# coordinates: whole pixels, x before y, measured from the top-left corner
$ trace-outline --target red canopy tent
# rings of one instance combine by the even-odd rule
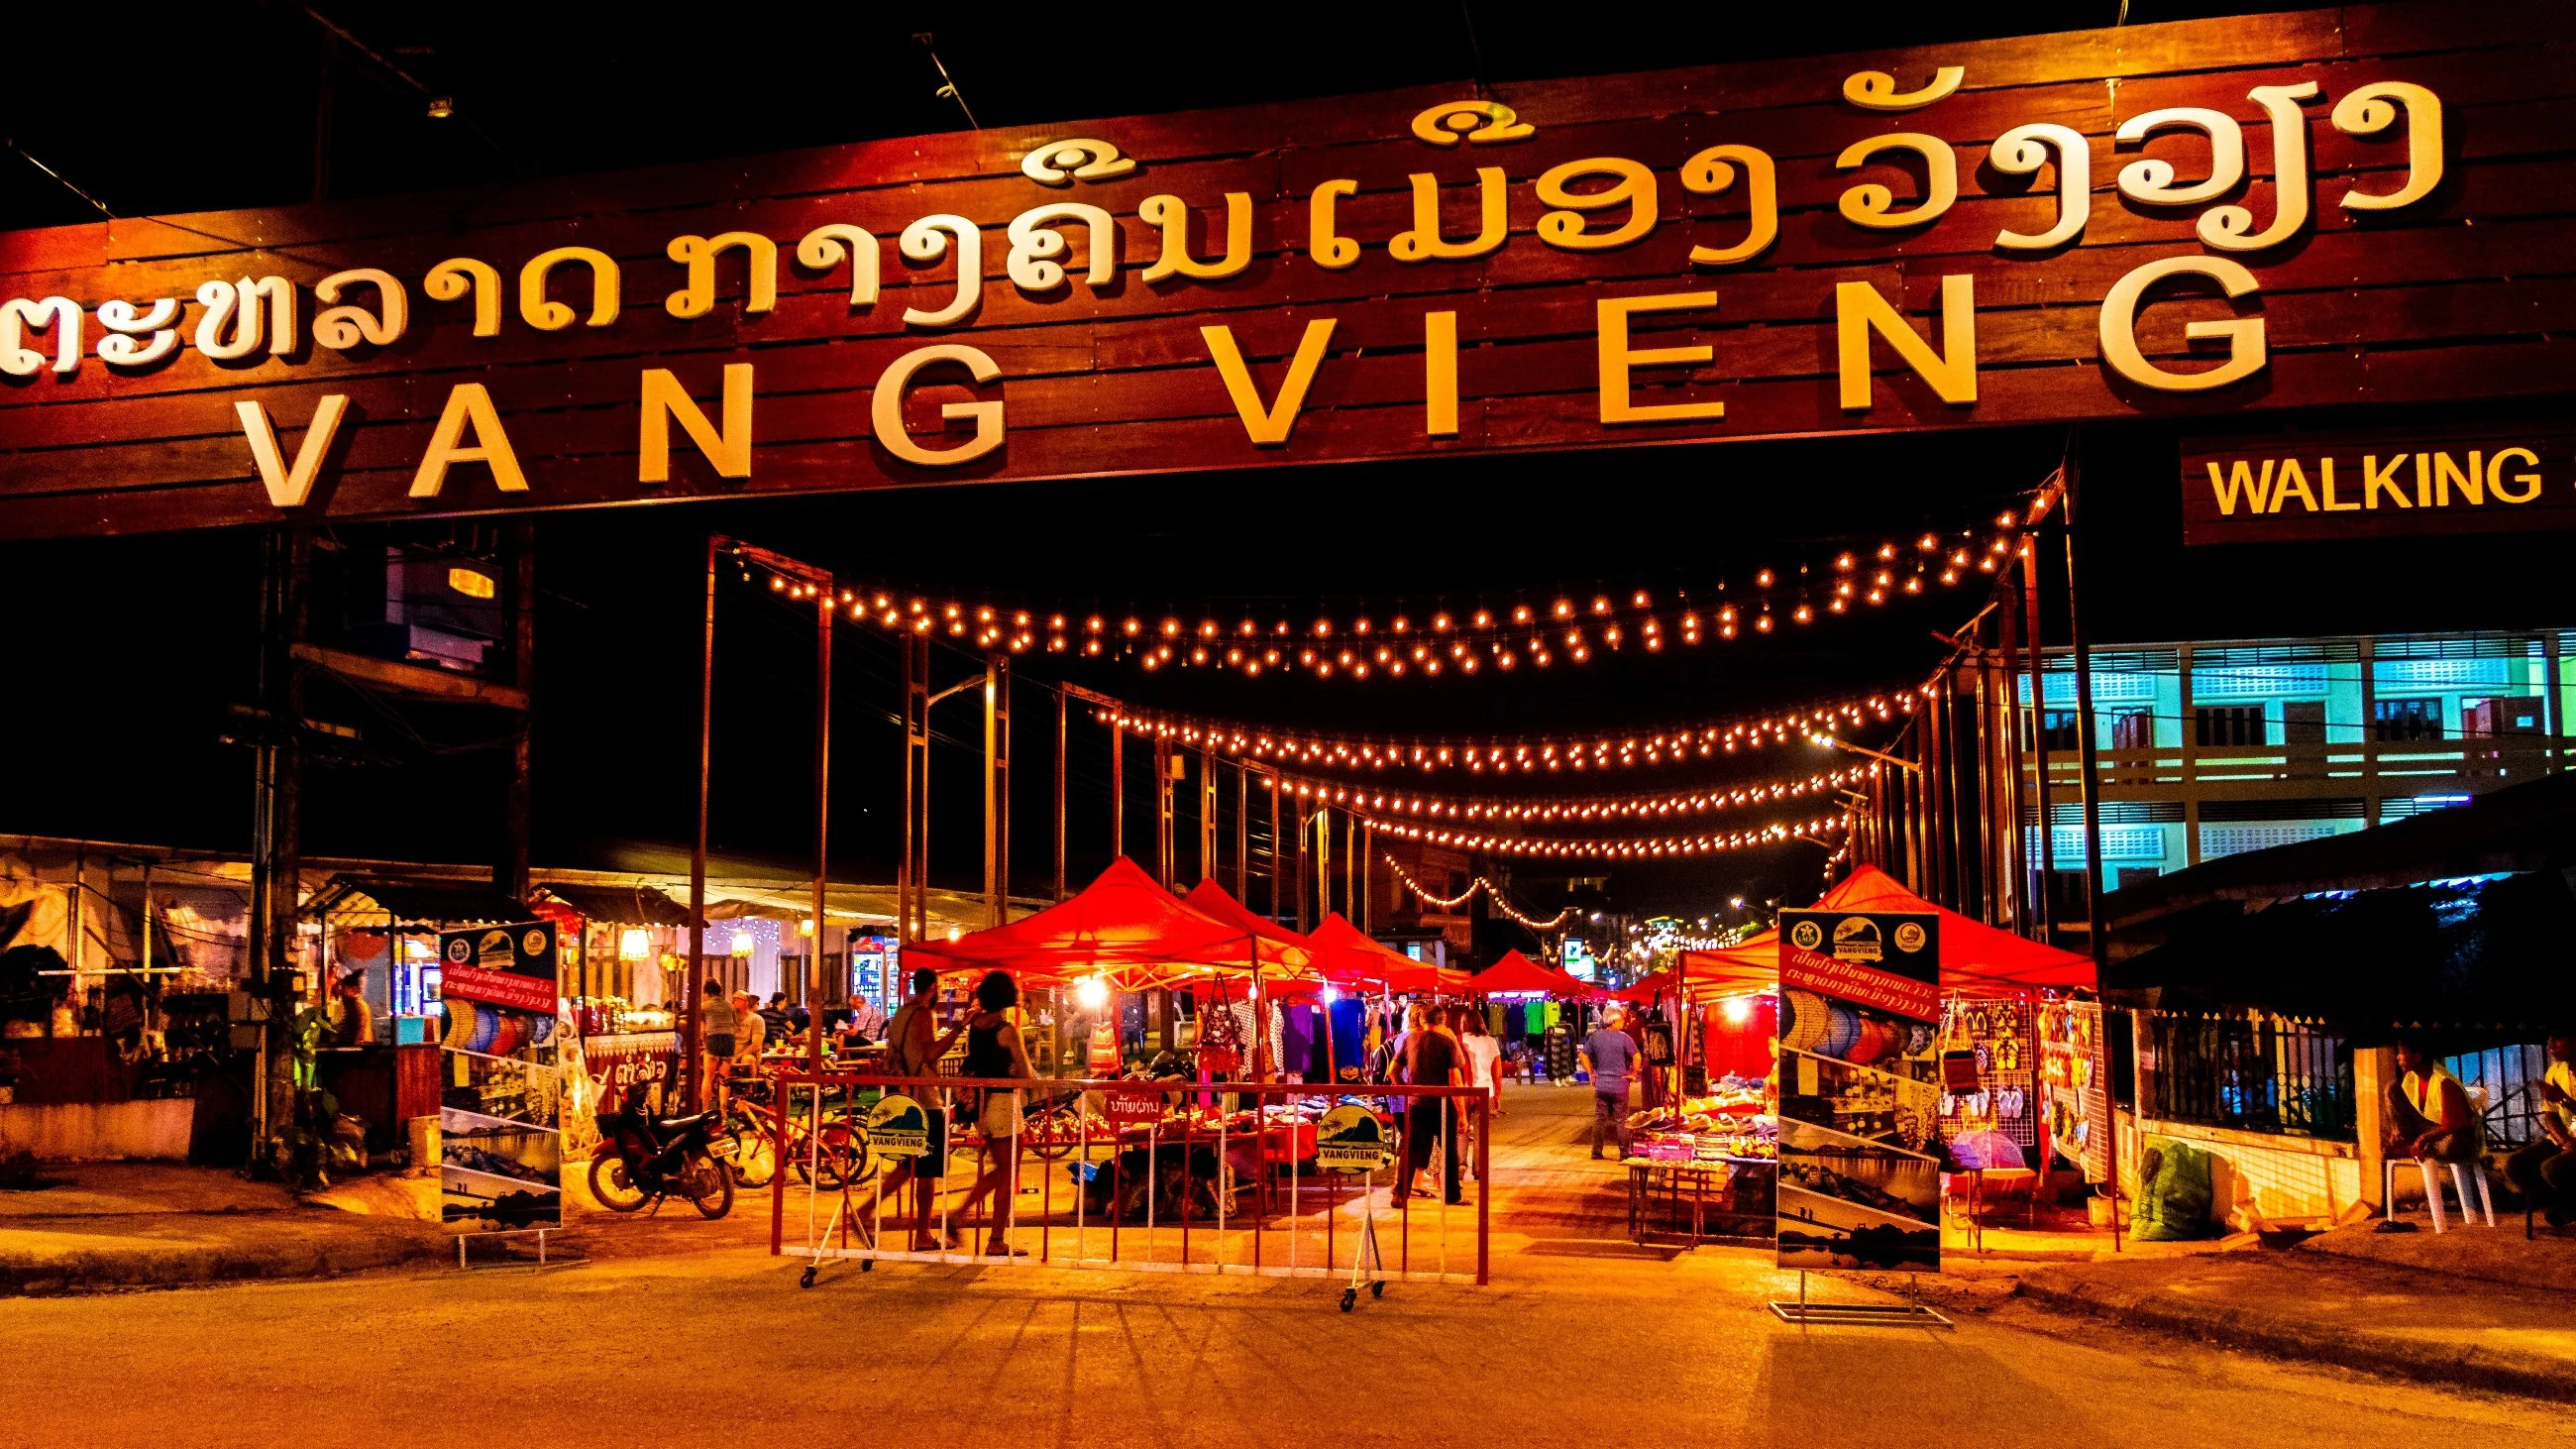
[[[905,962],[947,972],[997,968],[1027,981],[1052,984],[1097,974],[1124,991],[1173,985],[1211,973],[1261,971],[1287,977],[1310,974],[1310,951],[1272,934],[1207,914],[1175,897],[1131,860],[1121,856],[1077,895],[1020,920],[946,941],[927,941],[905,947]]]
[[[1412,959],[1372,939],[1334,911],[1306,939],[1320,955],[1319,964],[1328,981],[1375,985],[1408,992],[1464,990],[1471,979],[1464,971],[1454,971]]]
[[[1581,997],[1589,994],[1592,988],[1567,974],[1533,962],[1514,949],[1468,980],[1467,989],[1487,993],[1540,993],[1564,997]]]
[[[1819,911],[1929,912],[1938,915],[1941,986],[1946,990],[2094,989],[2097,984],[2093,960],[1998,929],[1933,904],[1904,888],[1878,867],[1863,865],[1811,907]],[[1721,950],[1684,952],[1678,967],[1690,996],[1725,995],[1777,984],[1780,933],[1774,928]]]

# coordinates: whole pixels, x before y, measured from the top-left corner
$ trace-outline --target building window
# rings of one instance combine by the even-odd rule
[[[2123,866],[2116,871],[2114,889],[2124,889],[2156,879],[2161,875],[2161,866]]]
[[[2044,748],[2051,753],[2067,753],[2080,750],[2081,744],[2077,731],[2078,712],[2071,710],[2046,710],[2041,713],[2040,727]]]
[[[2112,748],[2116,750],[2141,750],[2154,748],[2153,712],[2146,710],[2128,710],[2115,715],[2112,724]]]
[[[2196,708],[2194,714],[2195,743],[2201,747],[2224,746],[2258,746],[2268,743],[2265,705],[2254,704],[2233,706],[2204,706]]]
[[[2282,741],[2287,744],[2325,744],[2326,737],[2325,703],[2321,701],[2292,701],[2282,704]]]
[[[2442,700],[2438,697],[2402,699],[2382,699],[2374,702],[2374,738],[2381,741],[2439,740],[2443,738]]]

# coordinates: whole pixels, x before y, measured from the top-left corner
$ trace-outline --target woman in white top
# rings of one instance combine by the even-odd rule
[[[1487,1098],[1485,1121],[1499,1115],[1499,1066],[1501,1055],[1500,1043],[1488,1031],[1483,1011],[1474,1005],[1462,1005],[1455,1010],[1465,1069],[1465,1085],[1483,1090]],[[1461,1114],[1470,1138],[1480,1125],[1472,1114]]]

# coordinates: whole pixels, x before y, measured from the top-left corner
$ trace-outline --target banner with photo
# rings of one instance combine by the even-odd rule
[[[2041,1119],[2054,1150],[2081,1167],[2088,1182],[2106,1182],[2110,1173],[2110,1116],[2106,1084],[2102,1079],[2102,1013],[2098,1001],[2062,1000],[2042,1003],[2039,1013]]]
[[[1940,1270],[1940,1142],[1937,1028],[1939,1017],[1939,918],[1930,913],[1788,911],[1780,916],[1780,1112],[1777,1263],[1785,1269]]]
[[[556,1055],[557,995],[555,926],[544,921],[444,932],[440,938],[442,1033],[441,1154],[442,1220],[464,1232],[553,1227],[561,1224],[562,1088]]]

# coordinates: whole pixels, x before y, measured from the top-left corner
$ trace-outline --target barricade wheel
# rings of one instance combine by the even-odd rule
[[[865,1273],[872,1272],[875,1265],[875,1259],[860,1259],[860,1272]]]
[[[1372,1298],[1382,1298],[1385,1285],[1382,1280],[1371,1282],[1370,1289]]]
[[[801,1272],[799,1282],[800,1289],[810,1289],[816,1281],[817,1271],[816,1266],[808,1265]]]
[[[1355,1308],[1357,1300],[1357,1288],[1347,1288],[1341,1297],[1340,1302],[1340,1310],[1345,1313],[1351,1313]]]

